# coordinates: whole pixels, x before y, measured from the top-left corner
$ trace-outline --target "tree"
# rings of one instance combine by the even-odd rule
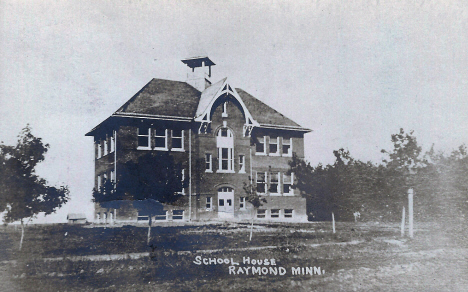
[[[249,240],[251,241],[252,237],[253,229],[253,224],[255,215],[259,207],[263,205],[262,202],[266,204],[267,200],[258,194],[256,186],[251,184],[250,181],[248,184],[244,182],[244,184],[243,188],[246,196],[245,198],[246,202],[248,202],[253,205],[252,206],[252,212],[251,227]]]
[[[4,222],[14,222],[19,220],[21,224],[21,236],[19,248],[21,250],[24,237],[24,229],[27,224],[40,213],[47,215],[53,213],[69,200],[69,192],[68,187],[64,186],[57,187],[49,186],[46,180],[36,175],[35,170],[36,165],[45,159],[45,155],[49,148],[49,144],[44,144],[41,138],[36,137],[31,133],[31,129],[28,124],[18,135],[18,143],[14,146],[0,145],[0,210],[5,211],[4,218]],[[24,219],[28,219],[25,224]]]
[[[93,200],[98,203],[105,204],[115,203],[124,200],[131,200],[135,208],[141,213],[149,216],[147,244],[149,244],[151,235],[152,217],[157,213],[158,209],[162,209],[162,204],[182,205],[185,197],[181,192],[188,184],[188,178],[183,176],[181,163],[176,163],[173,156],[168,152],[151,151],[135,160],[128,160],[123,166],[119,168],[119,177],[116,184],[109,181],[105,181],[99,190],[93,189]]]

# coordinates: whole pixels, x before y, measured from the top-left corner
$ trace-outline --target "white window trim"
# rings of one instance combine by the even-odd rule
[[[100,159],[102,156],[102,148],[101,141],[98,141],[97,146],[97,159]]]
[[[289,193],[283,193],[284,196],[294,196],[294,188],[293,190],[292,186],[294,182],[294,173],[291,173],[290,178],[291,178],[290,185],[291,186],[290,189]],[[284,183],[284,179],[285,175],[283,175],[283,185]]]
[[[281,156],[280,151],[280,142],[279,144],[280,137],[276,137],[277,152],[275,153],[273,153],[269,152],[269,156]],[[271,138],[270,136],[268,147],[270,150],[270,144],[272,144],[271,142]]]
[[[115,150],[115,140],[114,136],[111,136],[110,143],[110,152],[108,153],[113,153]]]
[[[234,153],[234,149],[229,147],[218,147],[218,168],[217,173],[235,173],[234,168],[234,156],[233,158]],[[227,163],[228,169],[222,169],[222,160],[223,162],[222,155],[222,149],[228,149],[228,156],[227,160],[228,164]]]
[[[213,171],[213,157],[212,153],[205,153],[205,172],[210,173],[214,172]],[[206,169],[206,165],[208,161],[209,163],[209,167],[210,165],[209,169]],[[207,155],[209,155],[209,161],[206,160]]]
[[[239,197],[239,202],[240,210],[246,210],[246,202],[245,197]],[[241,205],[241,204],[243,204],[242,208]]]
[[[206,198],[205,202],[206,200],[205,208],[206,210],[211,211],[213,210],[213,197],[207,197]],[[209,206],[211,207],[206,207],[207,204],[211,205]],[[208,198],[210,199],[210,202],[208,202]]]
[[[138,126],[137,131],[137,142],[138,144],[139,137],[148,137],[148,146],[137,146],[137,150],[151,150],[151,129],[149,126],[147,135],[141,135],[139,131],[140,131],[140,128]]]
[[[223,104],[223,108],[222,117],[228,117],[227,108],[227,102],[226,100]]]
[[[240,154],[239,157],[239,173],[245,173],[246,171],[245,172],[246,156],[244,154]],[[241,156],[243,158],[243,162],[241,165]]]
[[[261,172],[257,171],[256,174],[256,181],[255,181],[257,186],[258,186],[258,174],[260,173],[264,173],[265,175],[265,181],[263,182],[265,185],[265,191],[264,193],[258,192],[258,187],[257,190],[258,194],[260,195],[264,195],[268,194],[268,172]]]
[[[101,175],[98,175],[97,178],[97,190],[99,191],[102,185],[102,180]]]
[[[285,144],[290,146],[289,148],[289,152],[287,153],[282,153],[282,156],[287,157],[292,157],[293,149],[293,147],[292,138],[289,138],[289,144]],[[282,138],[281,151],[283,150],[283,145],[285,140],[286,139]],[[288,140],[287,138],[286,140]]]
[[[165,133],[164,140],[165,138],[165,146],[163,147],[156,147],[156,142],[155,145],[154,150],[167,151],[168,149],[168,129],[164,129]],[[157,130],[158,129],[154,128],[154,133],[155,133],[154,137],[156,138],[160,138],[163,136],[157,136]]]
[[[270,212],[270,218],[273,219],[277,219],[281,218],[281,209],[271,209]],[[274,215],[272,211],[274,210],[278,210],[278,213],[275,213],[279,216],[275,217],[272,217],[272,215]]]
[[[261,156],[265,156],[267,155],[266,150],[266,136],[263,136],[263,143],[262,143],[264,146],[263,152],[259,152],[255,151],[255,155]],[[259,141],[260,143],[260,140]]]
[[[277,191],[276,193],[270,192],[272,191],[269,192],[271,196],[281,196],[281,175],[280,177],[281,173],[279,172],[275,174],[279,175],[276,177],[278,178],[277,185],[278,185],[277,187]],[[271,188],[272,181],[271,180],[273,176],[271,174],[270,176],[270,190]]]
[[[176,148],[172,147],[172,141],[174,138],[173,134],[174,130],[171,130],[171,151],[185,152],[184,145],[184,130],[181,130],[181,137],[175,137],[182,140],[181,143],[182,148]]]
[[[288,209],[293,211],[290,213],[291,217],[286,217],[286,209],[284,209],[283,213],[282,211],[283,215],[283,218],[290,219],[294,218],[294,209]]]
[[[107,151],[109,150],[108,147],[109,149],[108,145],[107,136],[106,137],[103,142],[104,142],[104,147],[102,148],[104,148],[103,152],[103,156],[105,156],[111,152]]]
[[[256,219],[262,219],[264,220],[268,218],[267,215],[268,217],[268,210],[266,209],[257,209],[256,212]],[[259,210],[263,210],[265,211],[264,216],[263,218],[259,218],[258,215],[259,215],[258,212]]]

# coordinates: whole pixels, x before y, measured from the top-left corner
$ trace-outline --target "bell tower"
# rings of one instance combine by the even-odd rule
[[[212,84],[211,79],[211,67],[216,64],[212,61],[211,61],[209,57],[205,56],[196,57],[180,60],[189,67],[189,71],[187,75],[187,79],[186,82],[198,90],[202,92]]]

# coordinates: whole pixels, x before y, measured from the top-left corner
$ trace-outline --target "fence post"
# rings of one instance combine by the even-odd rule
[[[401,230],[401,234],[402,238],[404,236],[405,224],[405,207],[403,207],[402,212]]]
[[[336,231],[335,228],[335,221],[334,214],[332,211],[332,221],[333,233],[334,235]]]
[[[408,191],[408,196],[409,220],[409,234],[410,238],[413,238],[413,190],[411,187]]]

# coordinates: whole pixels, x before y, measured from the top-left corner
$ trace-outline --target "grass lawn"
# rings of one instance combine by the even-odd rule
[[[0,290],[23,291],[281,291],[293,289],[297,291],[468,291],[468,247],[465,234],[432,230],[430,224],[418,229],[413,240],[401,240],[397,225],[338,223],[337,234],[331,234],[329,222],[292,225],[266,224],[256,226],[252,242],[248,241],[249,229],[247,224],[231,224],[202,226],[162,227],[153,228],[153,244],[157,247],[151,255],[142,258],[107,261],[79,260],[72,261],[65,258],[69,256],[147,252],[152,250],[146,246],[146,228],[130,226],[115,228],[88,228],[67,225],[33,226],[27,228],[22,252],[17,252],[20,231],[9,227],[0,231],[0,246],[5,247],[0,254],[0,279],[6,288]],[[44,262],[42,257],[65,257],[63,261]],[[219,264],[218,260],[230,259],[239,265],[223,263]],[[196,250],[222,249],[222,251],[199,253]],[[257,250],[248,247],[277,246],[273,248]],[[262,259],[262,265],[252,262]],[[250,263],[243,261],[249,257]]]

